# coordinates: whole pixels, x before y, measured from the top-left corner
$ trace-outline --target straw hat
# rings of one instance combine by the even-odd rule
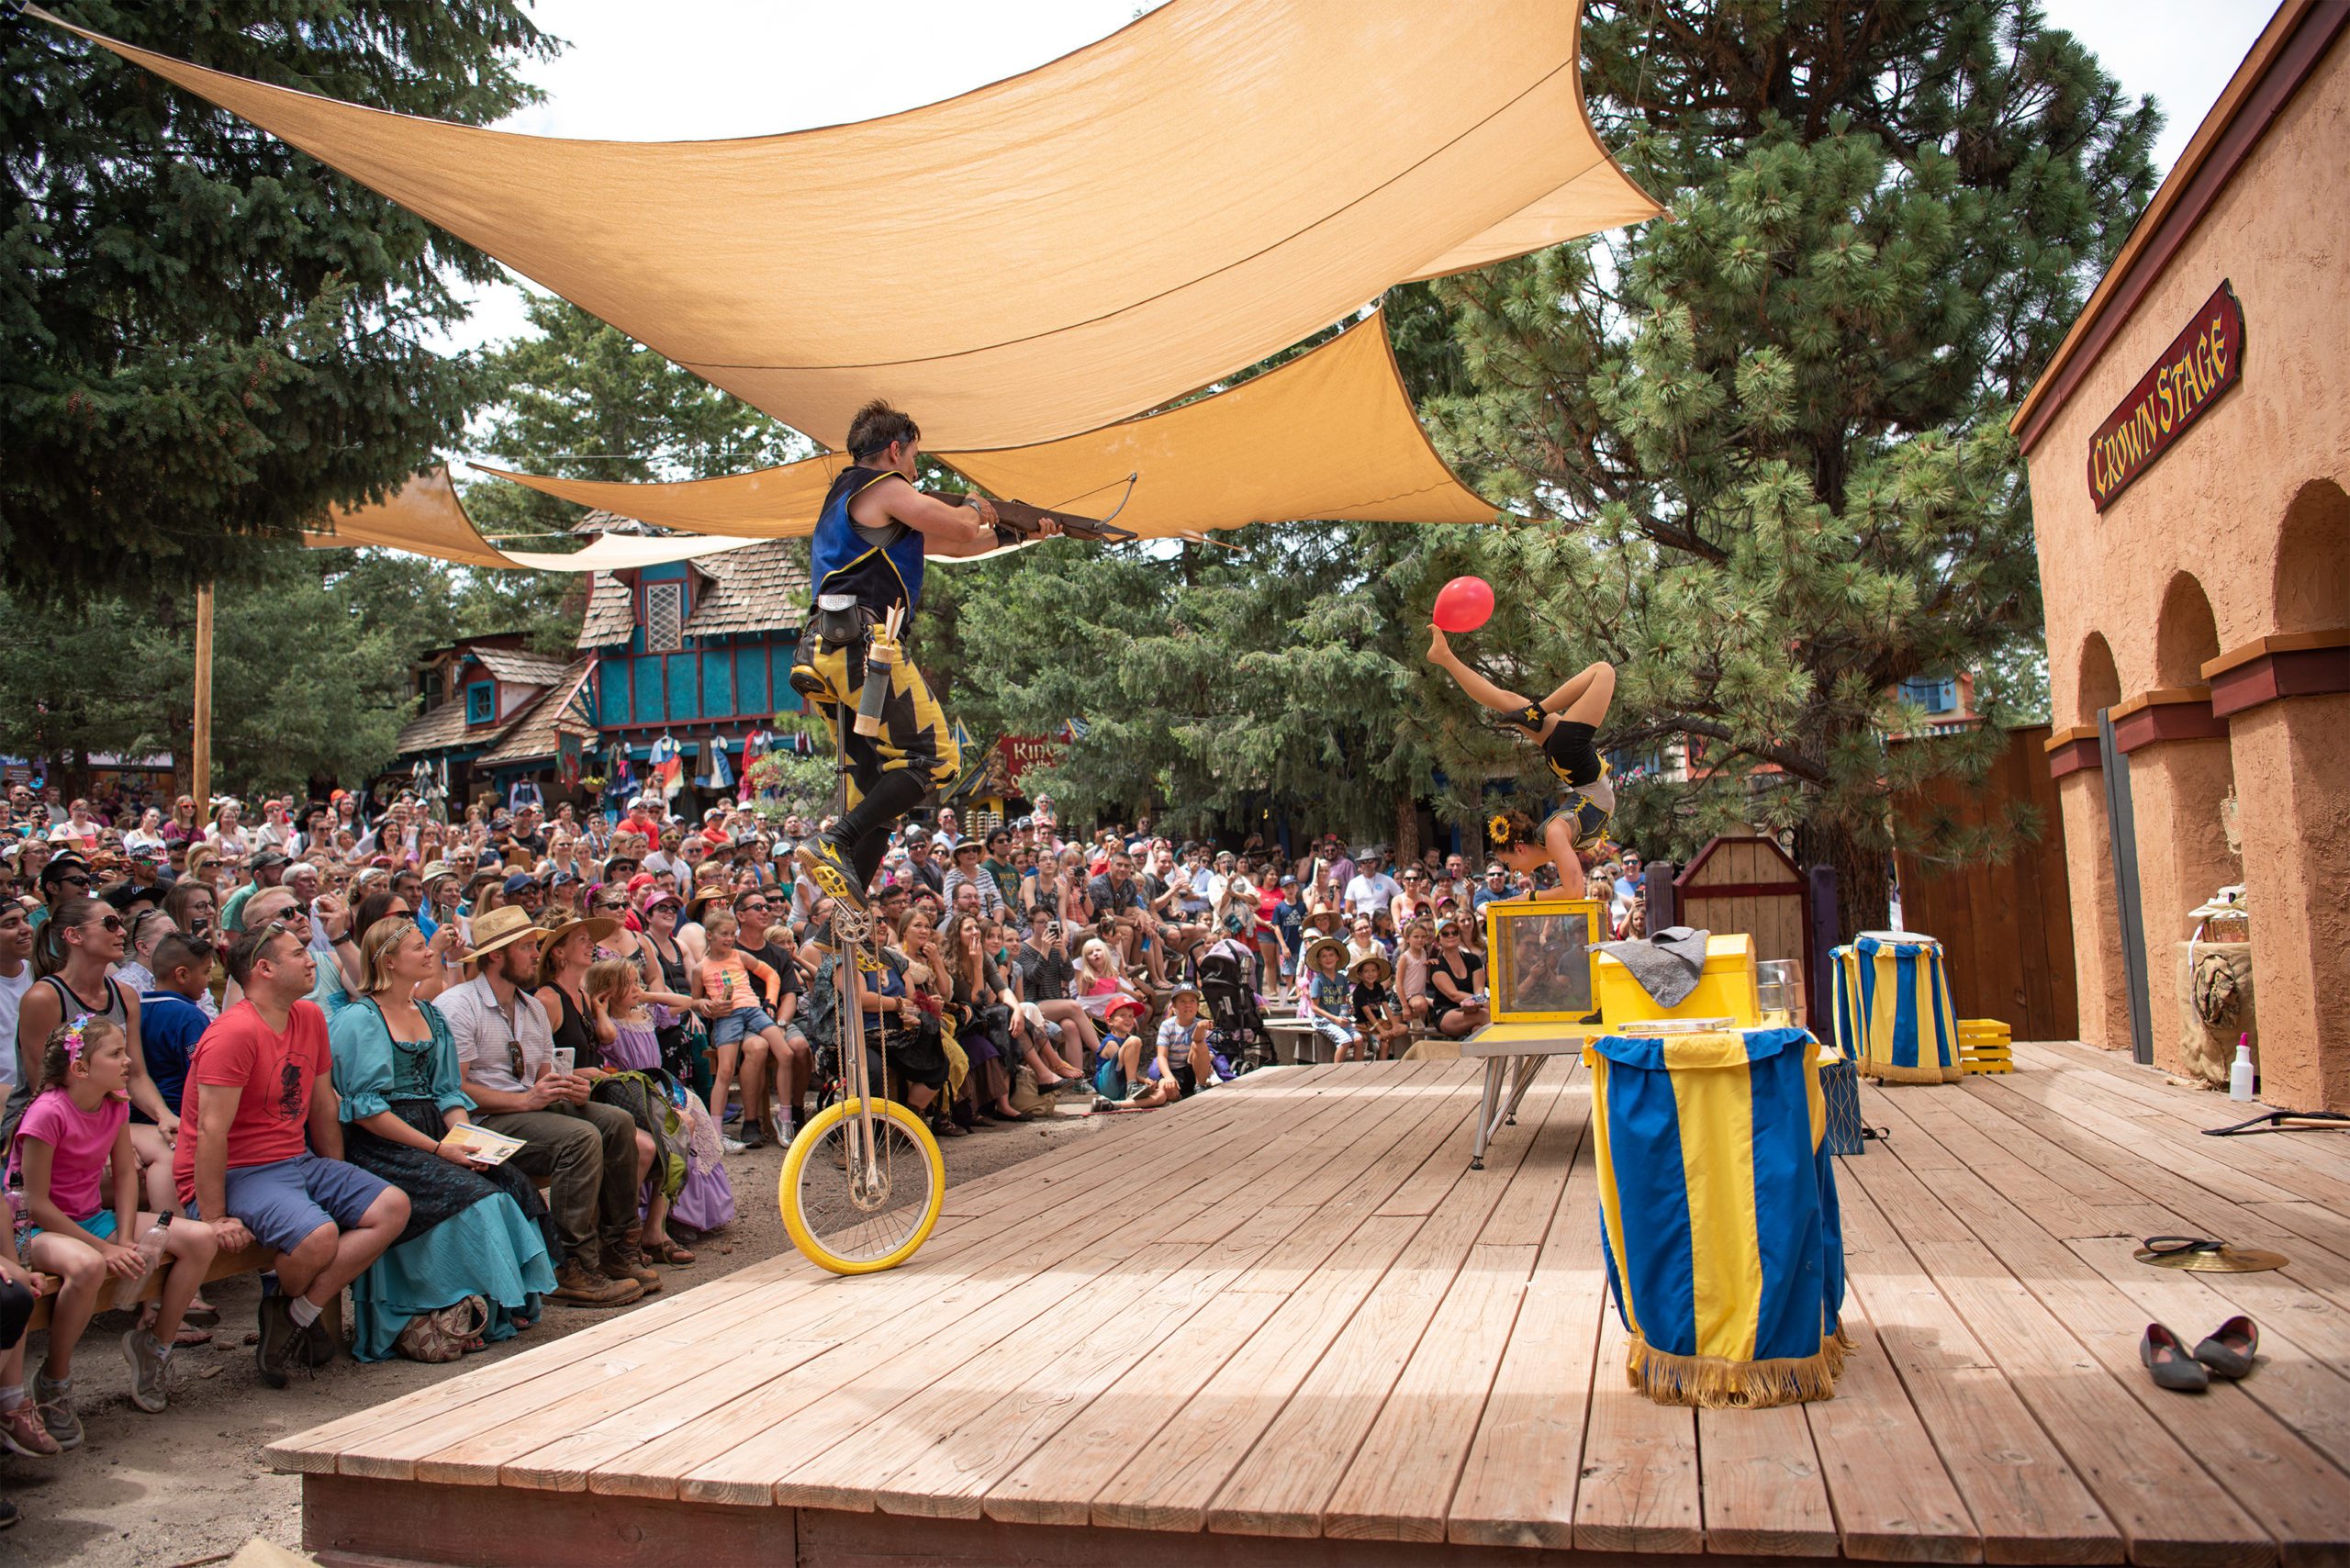
[[[620,923],[609,917],[599,916],[569,921],[537,933],[537,938],[542,953],[552,951],[555,946],[579,930],[588,929],[596,944],[603,944],[620,929]],[[506,913],[502,910],[493,913],[493,916]]]
[[[1379,972],[1377,978],[1370,983],[1383,984],[1393,975],[1393,966],[1383,955],[1374,953],[1367,955],[1354,962],[1349,971],[1353,978],[1360,980],[1362,969],[1370,966],[1377,966]]]
[[[476,946],[463,956],[463,961],[471,962],[525,937],[536,938],[541,934],[532,915],[518,906],[508,905],[481,914],[471,922],[471,936]]]
[[[1319,956],[1324,949],[1335,950],[1339,956],[1343,971],[1348,956],[1348,950],[1345,942],[1334,936],[1324,936],[1309,944],[1304,950],[1304,960],[1309,969],[1319,969]]]

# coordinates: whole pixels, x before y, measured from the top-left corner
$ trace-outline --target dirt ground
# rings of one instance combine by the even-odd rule
[[[534,1328],[454,1365],[431,1366],[401,1361],[363,1366],[343,1356],[313,1377],[297,1371],[286,1390],[272,1391],[260,1382],[249,1343],[260,1294],[257,1277],[248,1276],[214,1284],[207,1294],[223,1314],[212,1346],[184,1350],[175,1359],[171,1408],[158,1417],[141,1413],[128,1400],[129,1370],[118,1345],[129,1316],[103,1314],[84,1337],[74,1369],[75,1398],[87,1434],[83,1448],[54,1459],[32,1460],[0,1452],[0,1490],[25,1513],[22,1524],[0,1535],[0,1563],[38,1563],[45,1568],[191,1565],[224,1559],[252,1536],[299,1548],[299,1478],[272,1473],[263,1450],[269,1442],[588,1327],[611,1313],[554,1306]],[[696,1264],[664,1271],[666,1294],[710,1281],[789,1249],[775,1201],[782,1151],[771,1148],[727,1158],[726,1168],[738,1197],[738,1218],[728,1229],[694,1243]],[[1083,1115],[1084,1101],[1071,1098],[1053,1120],[982,1130],[943,1144],[950,1184],[974,1179],[1075,1137],[1110,1135],[1138,1118]],[[36,1336],[30,1357],[37,1366],[46,1336]]]

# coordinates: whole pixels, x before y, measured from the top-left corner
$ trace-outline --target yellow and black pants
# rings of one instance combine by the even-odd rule
[[[880,735],[869,737],[856,733],[853,715],[866,678],[866,650],[862,642],[835,649],[811,643],[801,661],[815,671],[826,688],[824,701],[848,708],[850,720],[844,737],[849,775],[847,805],[854,807],[885,773],[909,772],[921,781],[924,793],[950,786],[959,775],[959,751],[946,716],[911,658],[901,654],[892,671],[890,690],[882,710]]]

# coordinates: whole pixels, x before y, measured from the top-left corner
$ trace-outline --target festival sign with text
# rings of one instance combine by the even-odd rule
[[[2099,512],[2144,471],[2242,375],[2244,326],[2241,306],[2225,280],[2154,365],[2092,435],[2088,443],[2087,477],[2093,502]]]

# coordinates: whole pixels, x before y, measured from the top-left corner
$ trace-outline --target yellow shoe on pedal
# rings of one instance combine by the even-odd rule
[[[819,834],[801,841],[794,851],[797,862],[816,883],[820,890],[838,903],[861,913],[867,908],[865,890],[839,846],[827,835]]]
[[[840,700],[832,692],[825,679],[813,665],[804,662],[796,662],[789,670],[787,684],[811,702]]]

